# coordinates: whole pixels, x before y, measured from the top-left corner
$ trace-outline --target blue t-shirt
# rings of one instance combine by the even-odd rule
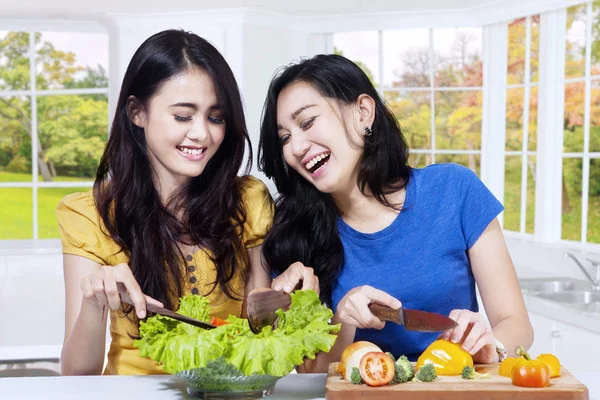
[[[332,292],[332,302],[334,313],[342,297],[353,288],[364,285],[369,285],[385,292],[401,301],[405,308],[436,312],[447,316],[454,309],[467,309],[478,312],[475,283],[467,253],[486,228],[504,208],[471,169],[454,164],[436,164],[420,169],[413,169],[406,190],[406,199],[401,211],[392,223],[381,231],[368,234],[356,231],[338,217],[338,228],[344,250],[344,265]],[[440,333],[429,333],[410,331],[395,323],[387,322],[384,330],[368,329],[357,329],[354,341],[365,340],[376,344],[384,351],[389,351],[396,357],[403,355],[414,361]]]

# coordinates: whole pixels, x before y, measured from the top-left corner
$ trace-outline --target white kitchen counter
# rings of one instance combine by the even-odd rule
[[[98,376],[64,377],[12,378],[0,378],[0,400],[36,400],[40,399],[49,400],[67,400],[76,399],[101,400],[136,399],[151,400],[192,399],[187,393],[185,386],[179,378],[169,375],[161,376]],[[273,394],[266,399],[272,400],[284,400],[325,399],[325,392],[326,374],[291,374],[278,381]],[[594,374],[581,374],[576,377],[590,388],[590,400],[600,400],[598,392],[592,391],[591,382],[599,378]]]
[[[162,375],[158,376],[98,376],[64,377],[8,378],[0,378],[0,400],[28,400],[32,399],[57,400],[66,400],[77,399],[96,400],[139,399],[148,400],[193,399],[187,393],[186,388],[182,380],[172,375]],[[325,399],[325,390],[326,374],[291,374],[278,381],[273,394],[266,399],[272,400]]]
[[[600,335],[600,315],[587,312],[568,307],[555,302],[531,295],[523,294],[527,309],[530,313],[534,313],[581,328]]]

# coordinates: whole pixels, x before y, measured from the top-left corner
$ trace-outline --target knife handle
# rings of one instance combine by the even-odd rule
[[[371,303],[369,306],[370,311],[378,318],[383,321],[390,321],[398,324],[403,325],[404,321],[403,315],[402,308],[398,309],[394,309],[380,304],[375,303]]]

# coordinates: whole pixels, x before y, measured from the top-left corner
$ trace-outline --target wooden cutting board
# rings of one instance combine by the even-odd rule
[[[370,387],[364,384],[356,385],[349,383],[333,371],[337,363],[331,363],[329,368],[326,386],[326,400],[342,400],[365,399],[371,400],[384,399],[404,399],[419,400],[423,399],[432,400],[438,399],[485,400],[527,399],[538,400],[550,399],[557,400],[589,400],[588,388],[580,382],[563,367],[560,377],[551,379],[551,386],[544,388],[524,388],[513,385],[510,378],[498,375],[499,364],[476,365],[476,371],[482,373],[488,372],[492,375],[489,379],[473,380],[466,380],[458,376],[439,376],[435,381],[430,383],[410,382],[379,387]]]

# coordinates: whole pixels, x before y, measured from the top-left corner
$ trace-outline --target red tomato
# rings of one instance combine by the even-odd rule
[[[215,326],[221,326],[227,324],[228,324],[228,322],[219,318],[213,316],[210,323]]]
[[[394,361],[386,354],[382,352],[369,352],[362,357],[359,366],[359,371],[362,378],[365,383],[370,386],[380,386],[388,384],[394,377],[395,371]]]

